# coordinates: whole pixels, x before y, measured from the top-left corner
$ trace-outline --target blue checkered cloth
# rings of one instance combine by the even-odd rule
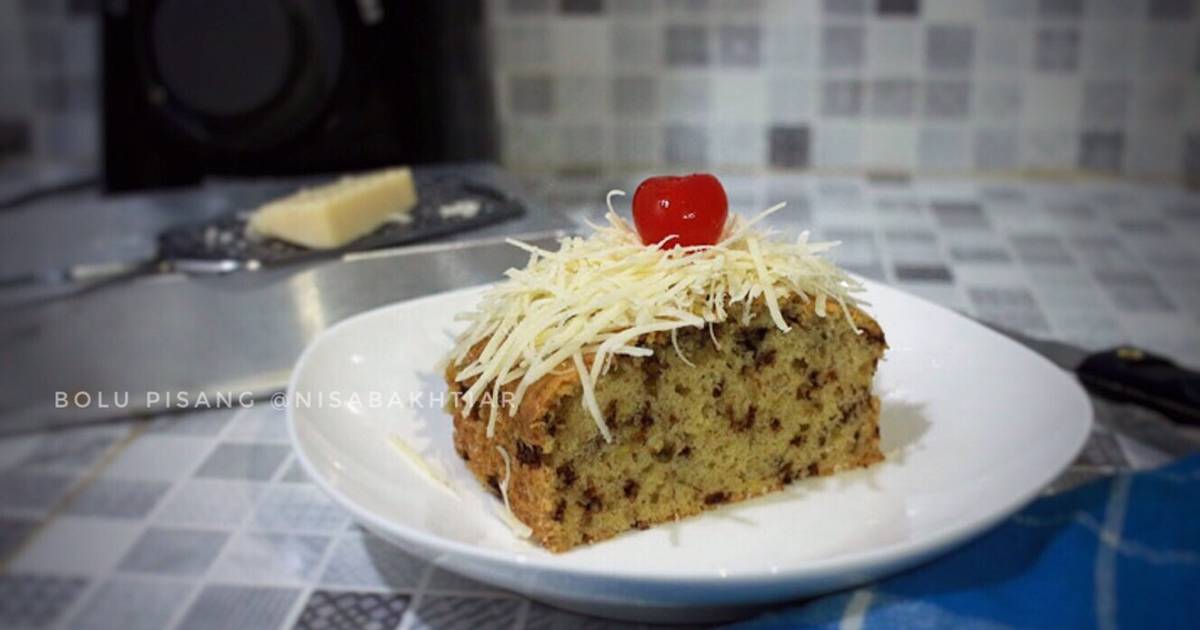
[[[737,628],[837,627],[886,628],[905,627],[1174,628],[1200,625],[1200,456],[1193,456],[1162,469],[1107,478],[1059,495],[1040,499],[989,533],[950,555],[908,572],[853,591],[817,598],[801,605],[772,612],[739,624]]]

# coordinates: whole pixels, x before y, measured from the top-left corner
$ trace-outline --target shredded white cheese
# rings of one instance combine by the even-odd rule
[[[509,240],[531,255],[526,268],[507,270],[507,278],[486,293],[476,311],[463,317],[470,323],[451,354],[459,382],[472,382],[462,398],[467,413],[482,400],[491,400],[487,434],[490,438],[504,410],[514,415],[528,387],[546,375],[574,367],[583,385],[583,403],[606,441],[612,440],[595,397],[595,384],[617,355],[651,356],[652,350],[636,345],[641,337],[650,333],[671,333],[676,352],[687,362],[678,348],[676,334],[681,327],[698,328],[730,319],[735,304],[744,323],[753,316],[752,304],[761,297],[775,325],[782,331],[790,330],[779,307],[780,298],[794,295],[815,300],[815,311],[824,317],[827,299],[846,307],[864,304],[853,295],[863,290],[859,283],[819,255],[837,243],[809,243],[806,231],[794,243],[775,240],[772,232],[755,227],[766,217],[784,207],[781,203],[748,220],[732,213],[717,245],[665,248],[644,245],[634,228],[612,210],[612,198],[625,193],[616,190],[608,192],[608,226],[595,226],[592,237],[563,237],[556,252]],[[513,385],[511,395],[501,396],[501,387]],[[842,308],[849,326],[855,327],[848,310]]]
[[[508,494],[508,486],[511,475],[511,460],[507,450],[498,445],[496,447],[504,462],[505,466],[505,475],[503,480],[499,484],[503,502],[504,510],[502,514],[502,520],[513,530],[514,534],[521,538],[529,538],[532,534],[532,530],[518,519],[512,510]]]
[[[434,468],[429,462],[410,446],[399,435],[390,435],[389,444],[406,459],[411,466],[420,474],[441,487],[456,497],[460,496],[444,474]]]
[[[443,218],[451,218],[455,217],[466,218],[471,218],[476,216],[479,212],[481,208],[481,204],[477,201],[473,199],[465,199],[439,206],[439,215]]]

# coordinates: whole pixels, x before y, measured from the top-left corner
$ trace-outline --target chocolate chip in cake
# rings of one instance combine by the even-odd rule
[[[501,492],[500,488],[499,479],[496,475],[488,475],[487,479],[487,483],[492,492],[497,496],[501,496]]]
[[[563,522],[565,516],[566,504],[565,499],[559,499],[555,509],[551,516],[552,520],[559,523]]]
[[[770,423],[770,427],[773,432],[779,432],[781,429],[781,422],[779,418],[772,418]]]
[[[761,352],[755,356],[755,361],[756,367],[761,368],[772,365],[774,364],[776,357],[776,351],[772,349]]]
[[[571,487],[577,477],[575,471],[570,463],[566,463],[557,467],[555,472],[563,488],[567,488]]]
[[[756,405],[750,405],[745,415],[739,418],[734,411],[732,406],[728,407],[728,419],[732,430],[740,432],[750,430],[754,426],[757,410]]]
[[[593,487],[589,487],[583,494],[579,504],[585,511],[590,513],[599,511],[603,509],[603,502],[599,492]]]
[[[655,460],[662,463],[669,462],[674,456],[675,452],[674,445],[670,443],[667,443],[660,449],[652,453]]]
[[[636,520],[631,523],[631,528],[639,530],[645,530],[649,528],[649,524],[644,521],[640,520]]]
[[[797,372],[807,372],[809,368],[807,361],[803,358],[792,358],[791,363],[792,369]]]
[[[712,397],[715,399],[719,399],[723,394],[724,387],[725,383],[723,379],[713,387],[712,392]]]
[[[634,479],[628,479],[625,483],[623,487],[624,496],[628,499],[634,499],[637,497],[639,489],[639,485]]]
[[[678,452],[678,456],[682,458],[686,458],[690,457],[692,450],[690,446],[685,446]]]
[[[785,462],[779,469],[779,477],[782,484],[790,484],[795,478],[792,462]]]
[[[817,463],[811,463],[807,468],[807,476],[817,476],[819,473],[819,467]]]
[[[662,360],[658,355],[654,355],[645,358],[642,365],[644,374],[644,385],[648,393],[652,395],[656,394],[661,374],[664,368]]]
[[[804,445],[806,441],[806,437],[803,432],[796,434],[789,442],[790,446],[798,447]]]
[[[716,492],[708,494],[704,498],[704,503],[707,505],[715,505],[728,502],[730,498],[726,492]]]
[[[642,411],[639,422],[641,428],[644,430],[648,429],[654,425],[654,419],[650,412],[649,408],[647,405]]]
[[[536,468],[540,467],[542,458],[542,446],[529,444],[519,438],[516,442],[516,457],[519,462],[532,468]]]
[[[764,327],[743,329],[739,330],[737,334],[737,343],[747,354],[756,354],[769,330]]]

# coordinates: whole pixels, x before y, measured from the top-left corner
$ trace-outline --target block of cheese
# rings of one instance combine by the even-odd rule
[[[327,249],[340,247],[373,231],[395,214],[408,214],[417,203],[417,195],[410,168],[401,167],[361,175],[345,177],[334,183],[314,188],[304,189],[292,195],[263,205],[254,212],[249,221],[249,227],[258,234],[273,237],[301,246],[317,249]]]

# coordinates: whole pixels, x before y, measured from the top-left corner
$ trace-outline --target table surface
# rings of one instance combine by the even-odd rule
[[[578,627],[583,619],[442,571],[393,548],[354,525],[348,515],[306,479],[289,446],[282,413],[262,404],[250,408],[202,411],[0,440],[0,626],[125,628],[334,627]],[[978,317],[1031,333],[1098,349],[1129,341],[1200,366],[1200,196],[1175,189],[1116,183],[1041,184],[963,179],[873,180],[848,176],[750,176],[724,178],[733,209],[746,213],[780,199],[791,204],[771,224],[790,233],[811,228],[814,238],[842,241],[834,256],[842,266]],[[1144,411],[1097,400],[1097,430],[1077,462],[1047,493],[1115,470],[1156,466],[1197,448],[1200,438]],[[635,185],[637,177],[601,181],[589,178],[535,177],[526,182],[536,197],[581,224],[601,217],[604,190]]]

